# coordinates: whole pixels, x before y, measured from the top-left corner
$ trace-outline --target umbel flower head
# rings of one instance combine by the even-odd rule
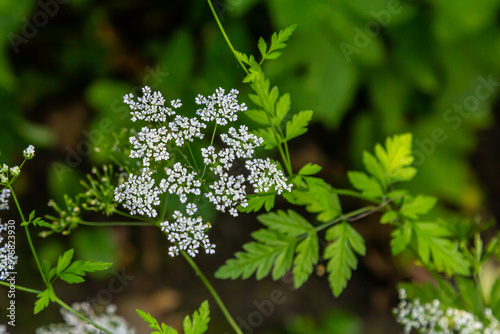
[[[256,148],[263,144],[263,139],[249,132],[246,126],[232,127],[231,123],[237,121],[239,113],[246,111],[247,107],[237,100],[238,90],[232,89],[227,95],[224,89],[219,88],[210,96],[197,95],[195,101],[200,107],[193,118],[180,115],[175,111],[182,106],[181,100],[171,100],[170,106],[165,106],[166,101],[160,92],[152,92],[149,87],[143,87],[143,96],[135,100],[132,94],[125,95],[124,102],[130,106],[132,122],[141,121],[147,122],[136,135],[130,137],[129,141],[132,146],[129,157],[138,160],[139,172],[129,173],[128,178],[115,189],[115,200],[119,202],[132,213],[154,217],[158,215],[156,208],[166,196],[176,196],[181,204],[181,208],[176,208],[171,218],[161,223],[162,228],[172,245],[169,249],[169,255],[174,256],[184,249],[192,256],[196,255],[200,246],[208,253],[214,253],[215,245],[211,244],[206,233],[211,226],[200,217],[194,216],[197,211],[197,203],[204,198],[213,204],[218,211],[227,212],[234,216],[238,216],[237,206],[247,207],[247,184],[252,185],[254,193],[291,191],[291,186],[280,168],[278,163],[269,159],[264,160],[253,158]],[[210,137],[212,141],[209,146],[201,148],[197,154],[203,158],[204,165],[198,168],[190,142],[204,138],[209,124],[214,129]],[[216,130],[220,132],[219,137],[223,147],[219,148],[214,144]]]
[[[443,309],[440,302],[437,298],[431,303],[420,304],[419,298],[408,302],[405,289],[400,289],[399,294],[400,302],[394,312],[397,322],[404,326],[404,334],[414,333],[452,334],[456,333],[463,334],[500,334],[500,323],[492,314],[491,309],[485,309],[483,314],[486,324],[481,321],[474,315],[466,311],[450,307]]]

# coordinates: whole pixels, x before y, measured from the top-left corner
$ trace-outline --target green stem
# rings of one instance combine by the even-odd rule
[[[42,268],[35,249],[32,241],[30,233],[28,227],[28,225],[25,225],[25,231],[30,248],[36,263],[41,276],[47,288],[51,289],[52,291],[52,288],[50,284],[46,278]],[[16,195],[11,185],[9,184],[8,186],[11,191],[11,194],[15,202],[17,208],[22,220],[22,223],[25,223],[26,221],[24,217],[23,211],[22,211]]]
[[[247,74],[249,73],[247,69],[243,64],[239,58],[228,37],[226,34],[224,29],[221,23],[213,6],[211,0],[207,0],[210,8],[217,23],[221,32],[223,35],[229,47],[233,53],[237,60],[240,65]]]
[[[82,225],[93,226],[154,226],[154,225],[148,222],[90,222],[82,221],[78,223]]]
[[[199,172],[199,168],[197,164],[197,162],[195,158],[189,143],[188,141],[187,145],[192,158],[195,166],[196,167],[196,171]]]
[[[378,203],[376,200],[370,197],[365,196],[360,193],[359,192],[347,189],[340,189],[334,188],[332,191],[337,194],[340,195],[348,196],[358,198],[374,203]]]
[[[215,135],[217,128],[217,122],[214,127],[214,128],[211,139],[210,146],[212,146],[214,141]],[[206,171],[207,165],[208,164],[205,164],[202,175],[202,179],[204,176]]]
[[[92,325],[96,328],[100,330],[102,332],[110,334],[114,334],[113,333],[99,325],[90,319],[89,319],[78,312],[76,311],[68,305],[63,302],[63,301],[56,297],[55,298],[55,302],[76,316],[80,319]]]
[[[35,294],[39,294],[43,292],[38,290],[27,288],[22,286],[16,285],[14,285],[17,291],[18,290],[23,291]],[[9,287],[12,285],[3,281],[0,281],[0,285],[7,286],[5,287]]]
[[[181,250],[180,252],[189,264],[194,270],[195,272],[200,278],[208,290],[219,306],[224,315],[231,326],[237,334],[243,334],[241,330],[238,326],[235,321],[232,317],[221,299],[213,287],[203,273],[199,268],[194,261],[185,251]]]
[[[125,212],[119,210],[115,210],[115,213],[124,217],[125,217],[137,220],[141,220],[145,222],[153,222],[153,220],[145,217],[138,216],[134,216]]]
[[[350,222],[358,220],[378,211],[383,207],[387,205],[391,202],[391,199],[387,199],[381,203],[377,206],[366,206],[338,217],[315,228],[317,232],[327,228],[339,222],[344,221]]]

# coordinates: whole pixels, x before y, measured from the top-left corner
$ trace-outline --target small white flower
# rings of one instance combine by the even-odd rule
[[[186,211],[189,216],[193,216],[197,211],[197,207],[196,204],[192,203],[188,203],[186,206]]]
[[[33,145],[29,145],[23,152],[23,157],[28,160],[33,158],[35,154],[35,149]]]
[[[20,170],[19,166],[13,166],[15,167],[11,167],[9,171],[11,175],[15,177],[19,175],[20,174]]]
[[[8,188],[4,188],[0,193],[0,210],[9,210],[9,201],[8,201],[11,195],[11,190]]]

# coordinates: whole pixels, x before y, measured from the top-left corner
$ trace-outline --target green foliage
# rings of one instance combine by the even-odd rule
[[[185,317],[183,324],[184,334],[201,334],[205,333],[208,329],[208,324],[210,320],[209,313],[209,305],[207,301],[204,301],[201,305],[198,311],[194,311],[192,319],[188,316]],[[150,328],[156,330],[150,333],[153,334],[176,334],[178,333],[174,328],[170,327],[163,323],[161,323],[161,327],[155,318],[148,313],[145,313],[144,311],[137,309],[136,311],[143,320],[148,323]]]
[[[272,278],[276,280],[282,277],[293,265],[294,285],[298,288],[305,282],[312,272],[314,265],[318,262],[319,256],[318,239],[316,231],[312,225],[295,211],[290,210],[286,212],[282,211],[260,215],[257,219],[268,228],[262,229],[251,234],[256,241],[243,245],[244,252],[237,252],[234,259],[229,260],[215,272],[215,277],[224,279],[228,278],[235,279],[239,277],[246,279],[255,273],[257,279],[259,280],[268,275],[272,271]]]
[[[54,301],[55,296],[52,290],[48,289],[46,289],[37,295],[37,299],[35,303],[34,312],[35,315],[44,309],[49,305],[50,301]]]
[[[329,281],[334,295],[339,296],[346,286],[348,281],[351,277],[352,270],[357,269],[357,261],[355,253],[364,256],[366,252],[366,249],[363,238],[345,221],[328,229],[326,236],[326,240],[332,242],[325,248],[324,258],[329,259],[327,267]]]
[[[44,261],[44,271],[47,277],[53,283],[57,277],[70,284],[78,283],[82,283],[87,272],[101,271],[108,269],[112,264],[108,262],[96,261],[89,260],[85,261],[78,260],[71,263],[74,251],[72,248],[59,256],[56,267],[50,269],[50,263]]]
[[[312,213],[317,213],[317,221],[326,222],[335,218],[341,213],[341,206],[338,197],[334,192],[333,188],[322,179],[317,177],[303,176],[300,175],[296,180],[301,181],[300,185],[292,190],[293,203],[297,205],[302,205],[306,206],[306,210]]]
[[[283,30],[279,31],[279,34],[274,33],[271,38],[271,46],[267,50],[267,44],[263,38],[259,38],[258,47],[262,57],[260,64],[267,59],[274,59],[278,58],[281,54],[281,52],[275,51],[286,47],[285,42],[289,39],[295,29],[297,25],[295,24],[288,27]]]

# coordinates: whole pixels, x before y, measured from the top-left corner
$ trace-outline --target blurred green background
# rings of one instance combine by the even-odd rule
[[[308,134],[291,144],[296,169],[310,160],[324,166],[321,176],[338,188],[346,185],[346,170],[358,168],[362,152],[392,133],[414,132],[418,175],[410,186],[412,191],[438,196],[447,215],[500,217],[500,147],[498,121],[500,77],[500,2],[495,0],[419,1],[352,0],[348,1],[254,0],[213,0],[214,5],[236,50],[257,54],[257,40],[294,23],[299,25],[279,60],[269,62],[266,68],[272,81],[283,92],[290,92],[294,110],[313,109],[315,122]],[[28,164],[16,187],[26,210],[52,214],[46,204],[51,197],[60,201],[64,193],[74,194],[81,190],[77,181],[90,171],[92,165],[108,162],[106,152],[94,152],[91,147],[111,141],[111,133],[129,125],[128,109],[122,102],[123,95],[146,85],[161,91],[167,100],[181,98],[185,109],[194,113],[194,96],[210,94],[218,87],[240,89],[240,100],[246,102],[247,87],[241,83],[243,76],[204,1],[114,0],[0,0],[0,163],[19,164],[22,150],[29,144],[37,146],[37,158]],[[300,291],[292,291],[285,282],[256,281],[215,282],[233,314],[246,322],[273,290],[280,288],[287,300],[246,332],[265,333],[399,333],[390,312],[396,304],[395,282],[407,279],[426,280],[427,274],[416,267],[393,262],[388,245],[389,231],[372,217],[355,226],[367,240],[368,252],[342,297],[334,299],[324,277],[313,277]],[[104,229],[79,229],[69,236],[35,240],[43,257],[54,259],[65,249],[75,246],[78,257],[113,261],[115,270],[133,276],[118,293],[106,294],[112,274],[94,276],[84,286],[61,286],[60,294],[69,302],[100,299],[99,305],[118,303],[118,311],[142,332],[147,332],[133,309],[142,309],[175,326],[209,296],[183,259],[168,259],[166,240],[157,231],[126,228]],[[237,222],[221,215],[212,232],[217,248],[216,256],[198,256],[197,260],[209,275],[249,239],[249,233],[259,226],[251,214]],[[31,314],[32,295],[18,293],[18,325],[15,333],[31,333],[36,327],[60,320],[56,306],[34,318]],[[19,229],[17,249],[20,259],[18,280],[21,285],[41,287],[26,248],[25,236]],[[231,332],[211,299],[212,333]],[[0,306],[5,309],[6,293],[0,293]],[[1,219],[18,219],[12,210]],[[345,202],[346,210],[358,204]]]

